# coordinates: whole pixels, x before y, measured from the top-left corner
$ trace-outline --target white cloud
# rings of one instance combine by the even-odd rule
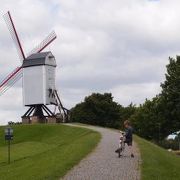
[[[149,99],[153,98],[157,94],[158,94],[160,90],[159,83],[153,83],[152,81],[152,83],[130,84],[124,85],[120,85],[110,90],[110,93],[111,91],[113,95],[115,100],[122,103],[122,104],[126,106],[130,104],[132,102],[135,104],[143,103],[147,97],[147,99]]]

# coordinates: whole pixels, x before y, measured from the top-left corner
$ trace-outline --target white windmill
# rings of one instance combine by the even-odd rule
[[[40,122],[44,123],[49,122],[58,122],[62,121],[64,122],[68,120],[68,110],[65,108],[63,106],[58,95],[55,85],[55,74],[56,62],[55,58],[51,52],[42,52],[49,44],[55,40],[57,36],[53,30],[37,47],[35,47],[29,54],[26,58],[18,36],[16,29],[9,11],[4,15],[6,23],[17,48],[18,52],[22,65],[16,68],[0,83],[0,95],[4,94],[7,90],[11,87],[23,76],[23,102],[24,106],[29,106],[28,110],[22,117],[22,123],[33,123]],[[55,110],[53,113],[46,105],[55,105]],[[56,113],[56,107],[58,107],[59,113],[57,118]]]

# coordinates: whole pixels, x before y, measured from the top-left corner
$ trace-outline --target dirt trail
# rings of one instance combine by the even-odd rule
[[[128,148],[126,148],[122,157],[118,158],[117,154],[114,152],[117,147],[118,144],[119,134],[118,132],[107,128],[103,128],[94,126],[84,126],[87,128],[100,132],[102,136],[102,138],[96,149],[76,166],[66,174],[63,180],[139,180],[140,178],[140,173],[139,166],[140,156],[138,152],[137,146],[135,142],[133,142],[133,145],[135,157],[133,158],[130,157],[130,153],[128,152]],[[79,126],[81,125],[77,125],[71,124],[74,126]]]

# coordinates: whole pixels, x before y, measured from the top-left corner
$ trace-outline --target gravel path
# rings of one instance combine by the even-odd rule
[[[133,141],[133,145],[135,157],[133,159],[129,156],[130,154],[127,147],[124,152],[123,156],[120,158],[118,158],[118,155],[114,152],[118,145],[119,133],[116,131],[105,128],[103,128],[92,126],[85,126],[88,128],[92,129],[101,133],[102,137],[102,138],[96,149],[76,166],[66,174],[63,180],[139,180],[140,178],[140,172],[139,167],[140,157],[139,152],[135,143]]]

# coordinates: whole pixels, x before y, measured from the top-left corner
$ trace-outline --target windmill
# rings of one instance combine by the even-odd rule
[[[22,123],[33,123],[40,122],[44,123],[48,122],[52,123],[53,122],[67,121],[68,117],[68,111],[62,104],[55,86],[55,75],[56,61],[54,55],[50,51],[46,52],[42,52],[47,46],[55,40],[57,36],[53,30],[38,46],[37,46],[29,53],[27,57],[26,57],[24,52],[12,18],[9,11],[3,16],[13,40],[16,46],[21,63],[21,65],[15,68],[0,84],[0,96],[2,95],[18,81],[22,78],[23,84],[22,89],[23,87],[23,102],[24,106],[28,106],[29,108],[27,112],[22,116]],[[54,105],[55,109],[53,113],[46,105]],[[59,110],[58,117],[56,112],[57,108]]]

